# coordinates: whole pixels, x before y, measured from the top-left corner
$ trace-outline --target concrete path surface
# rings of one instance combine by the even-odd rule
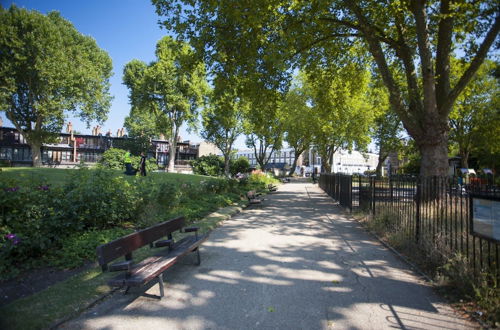
[[[117,293],[86,312],[78,318],[62,325],[66,329],[393,329],[468,329],[476,327],[459,316],[433,292],[431,288],[403,262],[366,232],[355,221],[349,220],[317,186],[309,183],[290,183],[280,186],[278,193],[266,196],[262,206],[252,206],[226,222],[213,232],[201,250],[202,262],[200,266],[194,266],[194,256],[188,257],[164,273],[166,288],[165,296],[161,301],[148,295],[159,295],[158,284],[151,285],[149,289],[132,289],[128,295]]]

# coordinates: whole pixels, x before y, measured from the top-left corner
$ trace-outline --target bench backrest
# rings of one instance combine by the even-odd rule
[[[108,263],[120,257],[125,256],[127,260],[131,259],[131,253],[136,250],[157,240],[163,237],[171,235],[172,232],[179,230],[185,226],[185,217],[178,217],[141,230],[97,247],[97,255],[99,264],[105,270]]]

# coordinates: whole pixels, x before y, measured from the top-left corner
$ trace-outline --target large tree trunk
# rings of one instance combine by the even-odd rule
[[[30,145],[32,157],[32,161],[33,167],[40,167],[43,165],[42,164],[41,143],[35,143],[31,142]]]
[[[421,156],[421,160],[420,175],[424,177],[439,176],[447,176],[449,171],[448,156],[448,142],[447,133],[443,133],[431,139],[430,137],[421,141],[415,140],[419,148]]]

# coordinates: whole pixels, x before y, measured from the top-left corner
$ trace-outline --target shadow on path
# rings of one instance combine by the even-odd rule
[[[385,329],[389,328],[412,329],[469,329],[474,326],[458,316],[434,294],[430,287],[389,251],[369,235],[355,222],[348,220],[330,198],[315,186],[308,183],[291,183],[280,186],[279,192],[267,196],[262,206],[248,209],[225,222],[223,226],[215,230],[201,250],[202,266],[194,266],[194,257],[189,257],[165,272],[166,296],[161,301],[144,296],[144,288],[132,290],[127,296],[116,294],[76,319],[61,326],[61,328],[104,329],[142,328],[195,329]],[[158,285],[152,285],[145,294],[158,294]]]

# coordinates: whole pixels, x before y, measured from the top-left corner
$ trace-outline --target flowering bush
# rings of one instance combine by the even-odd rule
[[[186,182],[165,182],[154,176],[140,177],[125,177],[111,170],[83,168],[73,171],[66,182],[59,185],[50,185],[42,178],[31,178],[28,184],[25,180],[12,180],[0,175],[0,278],[10,277],[18,270],[32,267],[34,263],[40,262],[54,264],[63,267],[70,267],[81,264],[84,259],[92,257],[96,247],[102,240],[93,237],[119,237],[122,229],[131,230],[149,226],[177,215],[184,215],[188,219],[199,219],[209,212],[239,199],[239,193],[247,188],[239,184],[237,180],[217,179],[208,179],[197,184]]]
[[[279,181],[272,176],[272,175],[265,173],[260,170],[254,170],[248,178],[248,184],[258,189],[264,189],[270,184],[278,183]]]

